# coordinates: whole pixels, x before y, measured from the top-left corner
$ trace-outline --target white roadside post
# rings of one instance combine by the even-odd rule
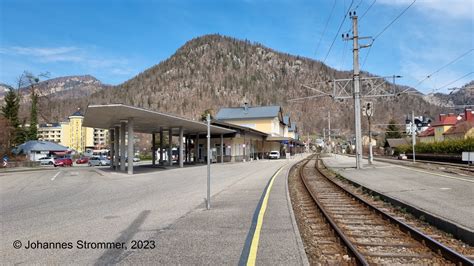
[[[206,204],[207,210],[210,210],[210,177],[211,173],[210,164],[211,160],[210,155],[211,157],[210,146],[210,119],[210,114],[207,114],[206,121],[207,119],[207,200]]]

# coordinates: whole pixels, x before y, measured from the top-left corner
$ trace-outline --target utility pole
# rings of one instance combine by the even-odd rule
[[[210,130],[210,124],[211,120],[210,115],[208,112],[206,119],[207,125],[207,195],[206,206],[207,210],[210,210],[211,207],[210,202],[210,182],[211,182],[210,178],[211,174],[211,170],[210,166],[211,160],[210,155],[211,157],[210,144],[211,135]]]
[[[411,131],[412,135],[412,151],[413,163],[415,163],[415,153],[416,135],[415,136],[416,127],[414,117],[414,111],[412,111]]]
[[[331,120],[330,111],[328,111],[328,137],[329,149],[329,153],[333,152],[332,151],[331,134]]]
[[[353,25],[353,86],[354,112],[355,124],[356,146],[356,168],[361,170],[362,166],[362,145],[361,140],[362,136],[361,131],[361,119],[360,92],[359,60],[358,30],[357,17],[354,11],[354,15],[350,14],[352,19]]]

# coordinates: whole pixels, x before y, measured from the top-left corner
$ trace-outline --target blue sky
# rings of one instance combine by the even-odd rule
[[[321,60],[325,57],[351,0],[315,0],[311,1],[285,0],[260,1],[254,0],[197,0],[193,1],[111,0],[0,0],[0,82],[14,84],[16,79],[25,69],[35,73],[49,71],[52,77],[91,74],[107,84],[118,84],[169,57],[188,40],[206,34],[216,33],[257,42],[279,51]],[[457,57],[469,51],[467,55],[437,73],[419,85],[418,89],[426,93],[436,90],[447,92],[443,86],[467,74],[471,74],[447,87],[465,84],[474,78],[474,0],[417,0],[411,8],[381,35],[376,40],[362,69],[378,75],[403,75],[397,83],[413,86],[428,75]],[[360,21],[360,36],[375,36],[414,0],[375,0],[375,4]],[[351,43],[342,42],[339,34],[325,62],[336,69],[352,69]],[[361,16],[374,0],[354,0],[352,5]],[[324,28],[334,3],[334,9],[325,34],[323,35]],[[346,32],[350,27],[350,20],[346,19],[341,31]],[[365,59],[368,49],[361,50],[361,66]]]

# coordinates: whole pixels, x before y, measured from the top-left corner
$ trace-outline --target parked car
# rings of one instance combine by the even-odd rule
[[[280,152],[278,151],[271,151],[269,155],[269,159],[280,159]]]
[[[76,160],[77,165],[78,164],[84,164],[88,163],[89,159],[89,157],[85,156],[83,156],[79,158]]]
[[[75,163],[80,164],[85,164],[89,162],[89,158],[87,157],[81,157],[75,161],[77,162]]]
[[[73,164],[73,162],[71,158],[56,158],[54,161],[54,167],[61,166],[72,166]]]
[[[53,165],[55,161],[54,158],[50,157],[43,157],[38,160],[39,161],[41,165]]]
[[[407,160],[407,156],[404,154],[399,154],[398,159],[401,160]]]
[[[110,165],[110,160],[109,160],[105,157],[91,157],[90,159],[89,157],[88,165],[91,166],[106,166]]]

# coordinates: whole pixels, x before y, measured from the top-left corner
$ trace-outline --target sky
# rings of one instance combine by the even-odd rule
[[[351,18],[345,16],[349,7],[359,16],[359,36],[375,37],[371,48],[360,49],[360,69],[382,76],[402,75],[397,84],[412,86],[425,93],[436,92],[449,92],[448,88],[460,86],[474,79],[474,0],[416,0],[406,12],[394,21],[414,0],[314,0],[310,1],[288,0],[168,0],[0,0],[0,82],[13,85],[20,74],[26,70],[35,74],[49,72],[51,78],[70,75],[92,75],[107,84],[119,84],[173,55],[176,50],[192,38],[215,33],[260,43],[275,50],[322,61],[335,69],[352,70],[352,42],[343,41],[340,34],[351,33]],[[360,44],[369,44],[371,39],[363,39]]]

